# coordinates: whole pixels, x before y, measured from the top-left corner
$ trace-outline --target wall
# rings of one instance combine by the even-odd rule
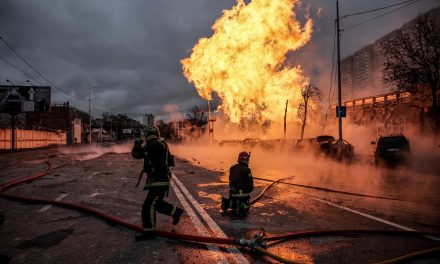
[[[47,131],[33,130],[29,130],[15,129],[16,140],[16,144],[15,142],[16,149],[36,148],[41,147],[47,147],[48,145],[57,144],[66,145],[66,132],[58,133]],[[0,149],[11,149],[11,129],[0,129]]]
[[[427,106],[431,104],[432,100],[430,98],[429,89],[421,86],[422,92],[416,95],[412,95],[409,93],[390,92],[390,93],[356,99],[342,103],[347,107],[347,119],[348,123],[366,127],[372,130],[377,135],[382,135],[403,133],[407,133],[410,128],[418,128],[421,133],[428,132],[432,130],[427,114],[428,110]],[[336,122],[336,117],[334,114],[330,116],[330,122]],[[335,113],[336,105],[333,104],[331,112]],[[420,102],[424,102],[422,105]]]

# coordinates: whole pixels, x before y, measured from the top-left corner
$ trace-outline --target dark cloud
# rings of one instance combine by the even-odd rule
[[[308,9],[315,22],[314,31],[311,42],[306,46],[300,50],[289,54],[289,62],[295,64],[300,64],[306,74],[314,84],[319,86],[324,92],[325,101],[327,101],[327,95],[330,84],[330,75],[332,64],[333,45],[335,28],[336,8],[336,1],[320,0],[305,0],[302,4],[303,13]],[[399,6],[389,9],[357,16],[349,17],[341,20],[340,28],[344,31],[341,34],[341,59],[352,54],[361,48],[371,43],[401,26],[416,17],[416,16],[440,5],[439,0],[422,0],[379,18],[351,29],[345,30],[350,27],[399,7]],[[403,0],[389,0],[385,1],[379,0],[361,1],[339,0],[340,17],[351,14],[398,3],[403,2]]]
[[[198,96],[192,85],[187,82],[182,73],[180,59],[187,57],[198,38],[211,35],[211,26],[224,9],[229,8],[236,2],[232,0],[139,0],[135,1],[107,0],[58,1],[4,0],[0,2],[0,35],[6,39],[50,80],[77,99],[70,98],[61,92],[54,90],[54,103],[70,100],[73,105],[87,110],[88,87],[101,85],[93,91],[94,114],[99,115],[101,110],[133,114],[138,119],[143,112],[161,113],[164,104],[176,104],[182,112],[195,104],[206,104]],[[306,74],[323,82],[330,72],[333,37],[333,25],[335,10],[335,1],[315,0],[303,1],[297,17],[303,17],[309,6],[316,23],[315,32],[311,43],[301,50],[290,55],[290,63],[302,63]],[[424,12],[438,5],[435,1],[425,0],[342,34],[342,56],[347,55],[368,44],[414,17],[420,12]],[[341,14],[347,14],[393,3],[397,1],[345,1],[340,2]],[[28,78],[5,63],[0,58],[0,82],[10,79],[23,85]],[[23,64],[4,45],[0,43],[0,57],[18,66],[41,83],[46,83]],[[367,15],[349,19],[343,22],[343,27],[355,24],[372,16]],[[320,18],[316,15],[318,8],[322,8]]]

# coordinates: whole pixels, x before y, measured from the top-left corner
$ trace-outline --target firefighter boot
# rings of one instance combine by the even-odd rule
[[[222,208],[223,213],[226,213],[227,209],[228,210],[230,202],[229,199],[228,199],[224,197],[222,197],[221,206],[221,210]]]
[[[183,210],[183,209],[177,207],[175,212],[172,216],[173,220],[172,223],[173,225],[177,225],[179,223],[181,215],[182,215],[184,211]]]

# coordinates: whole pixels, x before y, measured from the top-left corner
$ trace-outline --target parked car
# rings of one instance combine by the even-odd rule
[[[351,144],[347,141],[343,139],[342,142],[340,142],[336,140],[331,144],[329,145],[329,149],[328,156],[338,161],[349,163],[353,162],[354,156],[354,148],[352,144]]]
[[[329,135],[323,135],[316,137],[316,142],[319,146],[319,151],[325,155],[326,155],[330,154],[332,146],[332,145],[336,143],[336,141],[334,137]]]
[[[295,146],[295,150],[301,150],[299,151],[308,150],[315,151],[317,148],[317,143],[315,138],[303,138],[305,139],[300,139],[296,141]]]
[[[348,142],[343,139],[341,143],[332,136],[328,135],[322,135],[315,138],[308,138],[296,141],[295,150],[302,150],[306,149],[310,151],[316,155],[324,155],[329,158],[340,161],[351,163],[354,157],[354,147]]]
[[[406,164],[410,161],[411,151],[410,145],[408,139],[404,135],[400,134],[398,135],[382,136],[376,141],[378,142],[372,141],[371,144],[376,145],[374,153],[375,165],[384,165],[393,167]]]

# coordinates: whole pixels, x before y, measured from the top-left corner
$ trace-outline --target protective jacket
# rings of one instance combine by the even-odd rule
[[[244,196],[250,196],[250,194],[253,190],[253,180],[251,171],[247,164],[240,162],[238,164],[234,165],[230,168],[229,180],[230,184],[229,184],[231,196],[235,197]]]
[[[174,166],[174,157],[170,154],[168,146],[164,140],[154,135],[146,137],[146,142],[144,146],[140,144],[135,144],[132,150],[132,156],[136,159],[140,159],[144,158],[144,164],[143,168],[144,172],[146,172],[148,176],[144,189],[148,189],[155,186],[169,186],[170,177],[170,173],[169,166]]]

